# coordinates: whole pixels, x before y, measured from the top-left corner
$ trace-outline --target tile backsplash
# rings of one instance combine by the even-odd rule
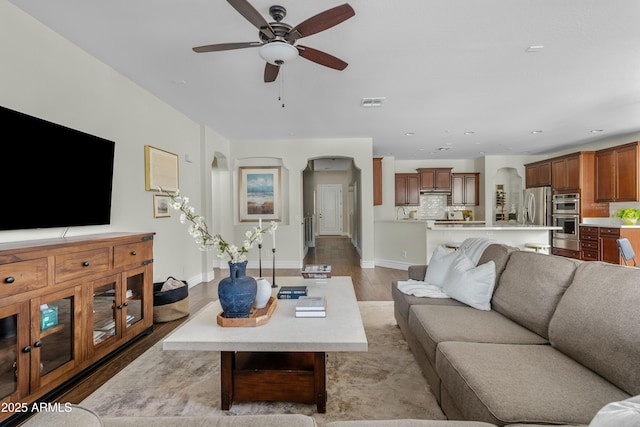
[[[420,219],[446,219],[447,203],[447,194],[420,194],[420,205],[417,212],[417,217]]]

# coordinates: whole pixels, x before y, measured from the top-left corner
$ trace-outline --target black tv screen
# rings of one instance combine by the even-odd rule
[[[96,225],[109,224],[111,215],[112,185],[115,143],[111,141],[9,109],[0,106],[0,121],[2,129],[0,180],[5,186],[4,206],[0,211],[0,230],[8,230]]]

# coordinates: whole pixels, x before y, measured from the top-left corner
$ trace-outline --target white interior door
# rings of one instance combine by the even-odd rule
[[[326,184],[318,186],[318,235],[338,235],[342,234],[342,186],[338,184]]]

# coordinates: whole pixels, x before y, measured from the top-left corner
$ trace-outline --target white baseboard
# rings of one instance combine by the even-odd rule
[[[375,266],[383,267],[388,268],[400,270],[408,270],[408,267],[415,264],[416,263],[410,263],[402,262],[391,260],[376,259],[375,262]]]

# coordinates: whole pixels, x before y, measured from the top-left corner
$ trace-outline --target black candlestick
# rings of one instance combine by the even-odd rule
[[[259,252],[259,277],[263,277],[262,274],[262,269],[261,254],[262,244],[260,243],[258,244]]]
[[[276,248],[272,248],[273,258],[272,277],[272,288],[276,288],[277,287],[275,279],[275,258]]]

